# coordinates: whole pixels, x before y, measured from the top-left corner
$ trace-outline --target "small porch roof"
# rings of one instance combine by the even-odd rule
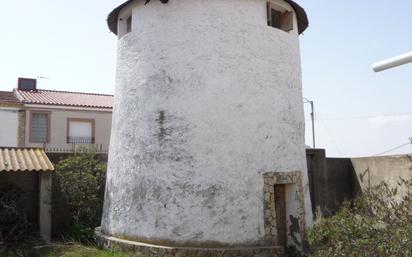
[[[42,148],[20,148],[4,147],[0,147],[0,172],[9,172],[26,171],[30,172],[35,171],[37,172],[42,171],[54,171],[54,167],[53,165]]]

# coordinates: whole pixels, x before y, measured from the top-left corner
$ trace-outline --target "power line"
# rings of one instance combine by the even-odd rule
[[[339,146],[334,139],[331,133],[330,134],[326,126],[323,122],[324,121],[320,121],[320,123],[324,129],[324,130],[329,138],[329,139],[335,147],[338,152],[341,156],[343,155],[341,150]]]
[[[388,150],[374,155],[372,156],[378,156],[394,151],[402,148],[408,145],[411,145],[412,143],[412,137],[410,137],[409,140],[409,142],[403,144]]]
[[[387,117],[408,115],[412,115],[412,112],[406,112],[404,113],[383,114],[373,115],[353,116],[345,117],[327,118],[320,118],[322,119],[317,118],[316,120],[322,121],[341,120],[361,119],[377,118],[382,117]]]

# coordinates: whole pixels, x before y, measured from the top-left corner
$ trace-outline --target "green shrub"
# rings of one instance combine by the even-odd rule
[[[285,253],[285,257],[308,257],[300,251],[294,246],[288,246],[286,249]]]
[[[94,152],[84,150],[70,157],[59,162],[55,167],[56,173],[56,180],[65,198],[71,217],[70,225],[66,229],[66,236],[76,241],[85,242],[92,240],[94,228],[100,225],[100,221],[102,212],[102,196],[104,189],[105,174],[106,170],[106,165],[100,162]]]
[[[90,226],[82,225],[84,224],[78,223],[73,222],[68,224],[65,228],[65,235],[63,235],[63,239],[65,239],[65,241],[88,243],[92,243],[94,232],[94,227]]]
[[[401,180],[398,185],[406,189],[406,193],[400,196],[396,188],[392,188],[385,183],[383,183],[378,186],[367,190],[363,194],[351,203],[347,202],[335,216],[328,218],[320,219],[311,231],[309,231],[309,240],[315,253],[314,256],[343,256],[347,257],[354,256],[394,257],[407,256],[412,256],[412,180]]]

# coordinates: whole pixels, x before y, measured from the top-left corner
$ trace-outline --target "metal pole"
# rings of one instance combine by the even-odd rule
[[[410,52],[405,54],[388,59],[374,64],[373,66],[373,70],[376,72],[382,71],[412,62],[412,52]]]
[[[313,142],[313,146],[314,150],[316,148],[315,139],[315,131],[314,116],[314,102],[312,101],[310,101],[311,107],[311,112],[312,128],[312,132]]]
[[[312,130],[313,147],[314,149],[316,148],[315,139],[315,124],[314,117],[315,119],[314,114],[314,102],[305,98],[303,98],[305,102],[310,104],[311,106],[311,111],[310,116],[311,114]]]

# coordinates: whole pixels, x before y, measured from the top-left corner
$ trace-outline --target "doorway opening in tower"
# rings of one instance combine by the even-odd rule
[[[276,217],[276,224],[278,239],[278,244],[283,247],[286,248],[287,238],[286,215],[286,196],[285,198],[286,191],[285,189],[286,185],[284,184],[279,184],[274,186],[274,194],[275,207]]]
[[[304,244],[301,234],[306,227],[305,217],[303,188],[301,171],[293,171],[291,172],[268,172],[264,174],[264,204],[265,238],[267,242],[287,248],[286,247],[291,244],[300,247]]]

